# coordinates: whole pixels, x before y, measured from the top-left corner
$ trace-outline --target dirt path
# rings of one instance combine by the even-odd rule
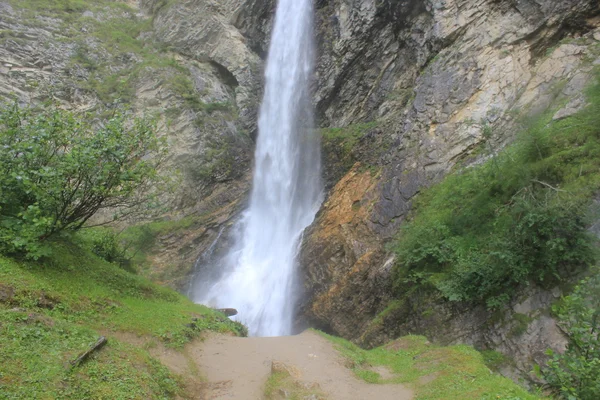
[[[241,338],[218,335],[210,336],[200,345],[188,349],[188,354],[198,365],[205,378],[209,380],[211,389],[205,395],[207,399],[259,400],[263,398],[264,385],[271,373],[272,361],[280,362],[291,367],[298,374],[295,378],[307,383],[317,383],[329,400],[412,400],[411,391],[399,385],[374,385],[358,380],[349,369],[343,365],[344,361],[330,342],[312,331],[306,331],[300,335],[288,337],[264,338]]]

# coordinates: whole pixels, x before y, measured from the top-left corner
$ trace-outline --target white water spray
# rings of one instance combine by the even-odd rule
[[[239,320],[246,323],[252,336],[278,336],[291,334],[294,305],[294,273],[297,254],[303,230],[313,221],[322,200],[320,173],[320,155],[318,138],[314,131],[310,87],[313,71],[312,19],[313,15],[312,0],[279,0],[275,20],[267,64],[265,93],[259,116],[259,133],[255,157],[255,169],[250,205],[240,223],[237,243],[221,263],[226,272],[206,293],[196,293],[196,300],[216,307],[233,307],[238,310]]]

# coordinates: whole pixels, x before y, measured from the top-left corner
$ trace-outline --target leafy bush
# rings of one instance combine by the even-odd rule
[[[563,354],[548,352],[552,358],[548,363],[548,367],[544,372],[545,379],[560,397],[567,399],[595,400],[600,398],[600,335],[600,271],[595,269],[594,274],[581,282],[575,289],[572,294],[564,298],[553,310],[560,321],[559,324],[570,340],[567,350]]]
[[[95,255],[128,271],[134,273],[136,272],[132,260],[136,254],[130,254],[129,246],[123,244],[118,235],[112,230],[108,228],[95,228],[82,231],[85,235],[81,235],[84,243],[89,250]]]
[[[586,229],[591,200],[600,187],[600,85],[595,85],[589,92],[589,106],[575,117],[553,122],[550,116],[545,116],[520,135],[518,141],[483,165],[463,169],[422,193],[416,203],[414,217],[403,229],[395,245],[399,260],[394,269],[394,279],[399,293],[404,293],[415,285],[433,288],[452,301],[471,301],[484,302],[492,309],[507,301],[517,287],[532,280],[542,284],[549,284],[593,263],[596,257],[591,238]]]
[[[21,108],[15,105],[0,107],[0,211],[0,252],[25,252],[35,259],[48,253],[48,247],[43,244],[44,240],[60,232],[78,230],[100,209],[120,209],[124,214],[152,200],[151,191],[141,192],[160,180],[156,171],[164,153],[154,132],[152,123],[143,119],[135,119],[128,125],[125,114],[117,114],[109,120],[96,127],[82,117],[55,107],[39,110]]]

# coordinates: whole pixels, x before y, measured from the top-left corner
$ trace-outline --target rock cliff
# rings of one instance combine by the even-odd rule
[[[323,134],[327,198],[313,225],[307,231],[300,257],[306,295],[301,314],[310,323],[370,347],[405,333],[424,333],[443,343],[464,342],[483,348],[495,348],[514,357],[516,370],[526,374],[545,348],[564,346],[564,341],[547,308],[560,292],[533,289],[516,297],[502,315],[490,315],[483,309],[453,306],[424,295],[398,302],[392,295],[390,275],[395,259],[385,245],[396,235],[420,189],[436,182],[457,166],[480,162],[482,145],[497,151],[510,142],[522,121],[551,109],[561,119],[584,105],[583,91],[600,61],[600,7],[597,0],[316,0],[318,57],[315,84],[315,105]],[[261,75],[276,1],[272,0],[204,0],[76,1],[40,3],[36,0],[0,0],[0,98],[25,102],[58,101],[63,107],[92,113],[103,119],[118,105],[126,105],[135,112],[157,116],[161,135],[168,137],[170,156],[163,173],[180,177],[179,186],[168,198],[170,220],[195,215],[201,219],[159,237],[150,261],[160,270],[176,270],[175,276],[163,281],[182,288],[195,260],[227,229],[246,197],[261,86]]]
[[[393,300],[390,275],[395,259],[385,244],[396,235],[420,189],[434,183],[460,163],[467,165],[482,160],[477,151],[483,144],[497,151],[510,142],[522,121],[552,109],[560,119],[583,105],[582,91],[591,79],[593,67],[600,64],[599,4],[594,1],[504,1],[318,1],[320,58],[318,64],[317,107],[324,134],[326,163],[329,167],[330,191],[327,201],[304,240],[300,264],[304,272],[307,295],[302,312],[311,323],[367,346],[376,346],[400,334],[421,333],[444,343],[467,342],[482,348],[495,348],[515,358],[515,369],[526,376],[548,346],[560,348],[566,343],[548,312],[549,305],[560,293],[557,288],[553,293],[535,289],[516,297],[504,314],[492,316],[486,310],[458,307],[424,296],[401,300]],[[350,150],[339,137],[342,131],[353,137]],[[359,162],[343,175],[348,159]],[[362,131],[356,127],[367,122],[372,123]]]

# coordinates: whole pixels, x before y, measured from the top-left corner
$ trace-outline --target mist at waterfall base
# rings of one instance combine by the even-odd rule
[[[212,273],[217,279],[215,283],[197,285],[192,296],[195,301],[214,307],[229,307],[238,309],[238,320],[247,325],[251,336],[279,336],[291,334],[295,304],[294,292],[296,260],[304,229],[311,224],[322,201],[322,194],[319,138],[314,129],[310,85],[313,73],[313,11],[312,0],[279,0],[274,25],[265,75],[265,91],[258,122],[259,132],[255,155],[255,167],[249,207],[233,230],[233,244],[226,255],[215,263],[218,271]],[[201,274],[195,280],[212,279]]]

